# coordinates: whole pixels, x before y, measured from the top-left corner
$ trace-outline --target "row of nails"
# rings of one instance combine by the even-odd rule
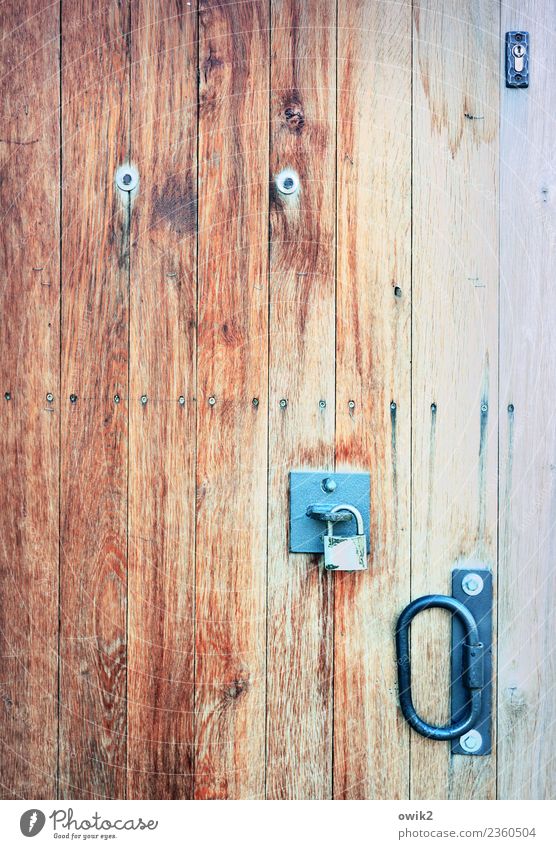
[[[283,409],[288,406],[288,400],[284,398],[279,400],[279,406]],[[216,396],[209,396],[208,401],[210,406],[216,406]],[[140,399],[141,405],[146,405],[148,401],[148,395],[141,395]],[[54,399],[53,393],[47,393],[46,397],[47,403],[52,403]],[[73,404],[77,402],[78,396],[72,393],[69,397],[70,402]],[[351,410],[355,409],[355,401],[349,399],[347,407]],[[326,400],[319,400],[319,409],[325,409],[327,405]],[[113,396],[114,403],[119,404],[121,399],[121,395],[117,394]],[[486,413],[489,406],[485,403],[481,403],[481,412]],[[13,397],[8,390],[4,395],[6,401],[10,401]],[[185,397],[180,395],[178,402],[181,406],[185,406]],[[259,404],[259,398],[252,398],[252,405],[257,408]],[[397,408],[396,402],[392,401],[389,408],[394,412]],[[507,408],[509,413],[514,413],[514,405],[510,403]],[[433,402],[431,405],[431,410],[434,414],[437,409],[437,404]]]

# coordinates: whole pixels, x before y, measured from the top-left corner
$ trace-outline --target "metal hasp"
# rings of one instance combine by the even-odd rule
[[[290,493],[289,551],[293,553],[324,553],[323,535],[326,529],[322,524],[330,521],[334,523],[341,522],[341,532],[344,537],[356,536],[358,532],[356,517],[347,510],[343,510],[338,513],[332,513],[333,508],[343,504],[353,506],[361,514],[366,538],[366,550],[370,550],[370,475],[366,473],[335,473],[327,471],[317,472],[290,472],[289,481]]]
[[[506,87],[513,88],[527,88],[529,84],[529,33],[525,31],[510,31],[506,33]]]
[[[432,595],[422,597],[410,603],[400,615],[396,628],[396,643],[400,708],[407,722],[422,736],[435,740],[452,740],[452,753],[474,755],[486,755],[491,753],[492,674],[492,575],[488,569],[454,569],[452,573],[452,596]],[[418,715],[412,701],[411,684],[411,661],[409,637],[411,621],[422,611],[431,608],[442,608],[452,612],[451,677],[451,723],[443,727],[430,725]]]

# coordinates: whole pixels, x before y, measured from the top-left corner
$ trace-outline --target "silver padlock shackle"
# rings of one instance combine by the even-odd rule
[[[351,513],[355,519],[357,524],[357,534],[362,536],[365,532],[363,519],[360,512],[357,508],[350,504],[341,504],[333,507],[329,512],[333,514],[342,511],[346,511]]]

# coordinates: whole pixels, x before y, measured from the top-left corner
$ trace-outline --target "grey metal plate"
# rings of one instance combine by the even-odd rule
[[[316,472],[290,472],[290,508],[289,551],[299,553],[323,553],[322,535],[326,532],[326,526],[323,522],[307,517],[306,510],[309,505],[327,505],[331,508],[337,505],[345,503],[355,506],[362,514],[367,541],[367,549],[370,550],[370,475],[366,473],[336,473],[328,471]],[[348,536],[357,534],[356,521],[335,524],[335,535]],[[337,485],[335,491],[331,493],[324,491],[321,483],[327,478],[333,478]]]
[[[466,569],[454,569],[452,573],[452,595],[469,609],[478,625],[479,637],[484,646],[484,677],[485,685],[482,691],[481,716],[474,727],[482,735],[482,747],[473,753],[462,750],[458,739],[453,740],[451,746],[452,753],[467,755],[487,755],[491,753],[492,681],[492,574],[489,569],[468,568]],[[463,687],[461,679],[461,651],[464,635],[463,626],[455,615],[452,619],[452,667],[451,702],[452,722],[456,722],[464,715],[468,713],[468,691]],[[462,588],[462,579],[470,573],[477,574],[483,579],[484,585],[479,595],[470,596]]]

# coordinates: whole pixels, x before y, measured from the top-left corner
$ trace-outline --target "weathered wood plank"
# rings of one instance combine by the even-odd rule
[[[370,572],[363,574],[339,574],[335,576],[334,683],[334,798],[407,798],[409,790],[409,743],[407,729],[396,709],[396,670],[392,632],[396,617],[409,598],[410,376],[411,233],[411,3],[340,1],[338,9],[338,167],[337,252],[336,469],[357,471],[370,470],[372,514]]]
[[[3,41],[1,67],[0,205],[2,212],[0,311],[0,450],[2,477],[0,492],[0,752],[1,769],[0,794],[2,798],[52,798],[56,791],[57,712],[59,443],[59,92],[58,59],[59,20],[57,7],[35,0],[3,5],[2,13]]]
[[[335,247],[336,3],[332,0],[278,0],[272,3],[271,114],[271,177],[291,167],[300,177],[300,188],[296,194],[280,196],[273,184],[271,204],[271,292],[269,428],[268,631],[267,751],[267,795],[272,798],[329,798],[332,791],[333,576],[323,573],[320,556],[288,554],[288,472],[293,469],[334,469]]]
[[[198,396],[196,616],[196,760],[195,795],[199,798],[255,798],[264,796],[265,614],[267,450],[268,178],[268,99],[269,21],[267,0],[236,4],[205,0],[200,3],[199,190],[198,280]]]
[[[556,57],[553,34],[546,22],[556,19],[555,1],[528,0],[513,9],[503,4],[501,39],[506,31],[521,29],[530,31],[532,64],[529,90],[503,89],[501,120],[501,179],[500,446],[499,710],[498,791],[500,798],[529,799],[554,799],[556,795],[554,696],[556,684],[556,666],[554,614],[556,603],[554,458],[556,443],[553,406],[556,389],[556,313],[551,299],[556,253],[555,228],[555,191],[553,156]]]
[[[498,205],[497,172],[499,99],[499,4],[493,0],[418,1],[414,4],[413,213],[412,538],[412,597],[451,591],[450,572],[454,565],[496,566],[497,461],[497,375]],[[414,798],[489,798],[495,795],[496,757],[449,756],[449,744],[435,743],[412,734],[411,765],[411,791]],[[432,610],[417,619],[412,629],[415,695],[421,714],[438,723],[449,719],[449,616]]]
[[[120,193],[115,184],[115,172],[129,154],[129,3],[84,1],[63,5],[62,40],[62,129],[63,133],[62,278],[61,593],[60,776],[59,795],[67,798],[122,797],[126,793],[126,611],[128,355],[128,280],[129,222],[128,193]],[[118,405],[113,399],[116,393],[122,398]]]
[[[131,218],[130,367],[129,555],[128,784],[129,798],[191,798],[193,794],[195,437],[196,218],[197,72],[196,3],[182,8],[171,1],[155,4],[145,0],[132,0],[131,151],[141,179]]]

